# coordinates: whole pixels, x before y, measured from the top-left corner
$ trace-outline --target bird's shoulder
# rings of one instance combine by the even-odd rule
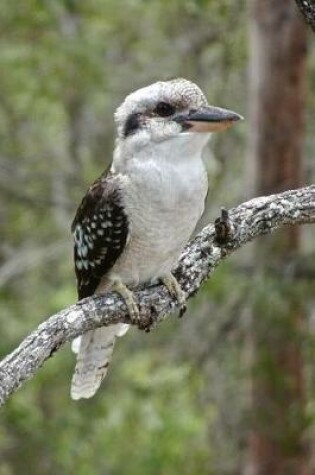
[[[87,219],[94,214],[102,210],[103,207],[118,206],[122,206],[120,182],[121,181],[120,176],[109,171],[105,171],[101,176],[96,179],[88,189],[81,202],[77,210],[73,221],[71,227],[72,232],[74,232],[75,228],[82,220]]]

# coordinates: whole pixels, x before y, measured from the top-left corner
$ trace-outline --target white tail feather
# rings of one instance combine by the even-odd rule
[[[81,340],[81,336],[80,336],[76,338],[71,342],[71,349],[73,353],[78,354],[80,349]]]
[[[71,395],[72,399],[77,400],[81,398],[91,398],[96,392],[107,373],[109,364],[111,360],[113,350],[116,338],[124,335],[130,326],[126,324],[116,324],[90,331],[80,337],[76,338],[72,343],[72,349],[77,355],[77,361],[71,384]]]

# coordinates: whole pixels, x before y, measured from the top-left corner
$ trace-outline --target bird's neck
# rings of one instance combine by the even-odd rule
[[[194,165],[201,161],[203,149],[209,140],[209,134],[185,134],[183,133],[171,139],[159,142],[151,143],[135,150],[129,147],[127,143],[116,143],[113,160],[112,171],[120,173],[127,173],[130,166],[132,167],[134,162],[146,164],[153,163],[159,166],[164,167],[174,166],[175,167]]]

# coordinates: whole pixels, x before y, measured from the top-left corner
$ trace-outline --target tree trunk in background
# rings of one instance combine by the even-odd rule
[[[307,453],[303,438],[305,430],[303,361],[301,351],[301,325],[303,321],[303,306],[299,299],[296,282],[289,274],[292,267],[292,260],[297,254],[299,247],[299,227],[294,227],[257,241],[254,260],[257,284],[253,290],[253,348],[254,360],[252,390],[252,423],[249,444],[249,463],[245,475],[307,475]],[[302,155],[306,44],[306,26],[293,0],[250,0],[250,83],[251,87],[250,104],[249,166],[251,174],[250,181],[255,195],[269,194],[297,187],[302,183]]]

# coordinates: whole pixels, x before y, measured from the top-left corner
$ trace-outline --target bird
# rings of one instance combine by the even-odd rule
[[[74,241],[74,262],[79,300],[92,295],[116,291],[124,299],[132,322],[136,322],[139,317],[139,311],[133,292],[138,285],[163,283],[171,295],[176,298],[180,307],[185,308],[185,294],[171,272],[203,213],[208,189],[208,179],[202,155],[211,133],[226,129],[242,118],[239,114],[227,109],[209,105],[203,92],[195,83],[183,78],[169,80],[157,82],[130,93],[115,112],[116,134],[115,145],[111,165],[89,188],[77,210],[72,226]],[[72,349],[78,356],[71,384],[71,396],[73,400],[93,397],[107,373],[116,338],[124,335],[129,328],[129,324],[119,323],[86,332],[72,342]]]

